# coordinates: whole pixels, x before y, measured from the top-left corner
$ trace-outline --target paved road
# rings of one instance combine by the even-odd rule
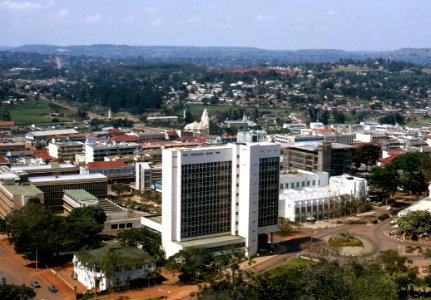
[[[12,246],[9,244],[5,235],[0,235],[0,271],[5,275],[7,283],[19,285],[25,284],[25,285],[30,286],[32,281],[38,280],[42,288],[35,289],[36,295],[35,299],[66,300],[71,300],[75,299],[74,292],[68,286],[49,270],[45,268],[36,270],[32,265],[32,262],[24,259],[21,254],[16,254]],[[57,287],[58,291],[57,293],[52,293],[48,290],[48,286],[53,284]]]

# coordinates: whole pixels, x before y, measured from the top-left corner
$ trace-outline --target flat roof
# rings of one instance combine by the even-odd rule
[[[33,185],[32,184],[24,185],[14,184],[16,185],[2,185],[4,189],[5,189],[10,193],[15,196],[15,195],[32,196],[43,193],[42,191]]]
[[[156,216],[147,216],[143,217],[157,223],[162,224],[162,215],[158,215]]]
[[[205,238],[181,242],[176,242],[179,244],[183,247],[194,247],[203,246],[208,244],[212,244],[224,242],[230,243],[231,242],[236,242],[238,243],[245,242],[245,238],[240,236],[230,235],[225,235],[221,236]]]
[[[68,189],[63,191],[66,196],[66,194],[71,197],[75,200],[85,202],[91,203],[94,202],[98,202],[98,201],[97,197],[96,197],[85,190],[83,189]]]
[[[57,130],[52,130],[38,131],[34,131],[28,132],[31,134],[36,137],[45,136],[61,135],[66,134],[75,134],[79,132],[74,129],[59,129]]]
[[[48,176],[41,176],[33,177],[29,178],[29,181],[34,183],[50,181],[62,181],[79,180],[100,179],[106,179],[107,181],[107,177],[105,175],[98,173],[95,173],[91,174],[72,174],[68,175]]]
[[[304,150],[313,151],[317,151],[318,149],[322,144],[321,142],[295,142],[291,143],[282,145],[282,148],[296,148]],[[354,146],[345,144],[335,143],[331,143],[331,148],[334,149],[351,149],[355,148]]]
[[[11,169],[13,171],[21,171],[36,170],[55,169],[62,169],[71,168],[75,168],[77,167],[73,165],[68,163],[51,163],[49,164],[32,165],[22,166],[12,166]]]

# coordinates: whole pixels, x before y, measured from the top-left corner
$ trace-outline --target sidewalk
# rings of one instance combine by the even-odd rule
[[[73,263],[69,263],[65,266],[52,268],[52,269],[59,278],[73,290],[75,290],[75,293],[85,293],[87,292],[87,288],[77,280],[73,279],[72,275],[73,273]]]

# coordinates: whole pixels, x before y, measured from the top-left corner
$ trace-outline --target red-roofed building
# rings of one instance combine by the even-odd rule
[[[395,149],[387,149],[382,151],[382,158],[379,159],[377,163],[378,166],[382,166],[390,164],[395,158],[406,153],[408,151],[401,149],[397,148]]]
[[[17,128],[17,127],[14,121],[0,121],[0,130],[16,130]]]
[[[58,159],[57,159],[49,155],[49,153],[47,149],[42,149],[40,150],[33,150],[35,160],[36,159],[41,159],[46,163],[53,161],[51,162],[59,162],[62,160]]]
[[[108,134],[112,136],[121,135],[125,134],[119,129],[117,128],[113,128],[108,130],[107,129]]]
[[[140,140],[141,139],[137,136],[133,135],[118,135],[109,139],[110,142],[139,142]]]
[[[114,161],[105,161],[89,162],[86,166],[80,167],[80,174],[87,174],[100,173],[108,177],[108,182],[129,182],[134,180],[135,178],[134,170],[134,166],[126,164],[123,160],[118,160]]]

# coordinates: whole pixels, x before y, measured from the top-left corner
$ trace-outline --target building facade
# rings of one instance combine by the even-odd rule
[[[50,156],[56,158],[57,158],[63,161],[67,161],[74,162],[75,160],[75,155],[78,154],[83,154],[84,152],[84,143],[76,141],[74,142],[60,142],[53,140],[55,141],[50,142],[48,146],[48,151]]]
[[[28,178],[30,182],[44,193],[44,202],[45,206],[50,207],[57,213],[63,213],[63,200],[64,190],[73,189],[82,189],[93,195],[97,198],[105,198],[107,195],[107,187],[108,181],[107,177],[101,174],[93,174],[85,175],[78,174],[74,175],[44,176]]]
[[[163,194],[162,207],[163,223],[162,242],[168,257],[186,247],[193,246],[209,248],[214,251],[221,251],[228,246],[245,247],[248,256],[253,256],[258,250],[258,235],[278,231],[278,195],[280,164],[280,149],[278,144],[268,143],[236,143],[218,147],[187,149],[169,149],[163,151]]]
[[[349,145],[326,142],[311,144],[299,144],[286,146],[282,148],[283,162],[282,166],[283,170],[291,171],[292,170],[303,170],[315,172],[317,171],[322,172],[328,172],[331,176],[336,175],[341,175],[345,173],[350,173],[352,164],[353,152],[354,147]]]
[[[110,288],[125,286],[132,280],[139,279],[144,279],[148,273],[152,273],[156,271],[155,259],[142,250],[132,247],[125,248],[117,246],[112,246],[91,250],[85,250],[75,253],[73,258],[74,270],[74,277],[88,289],[93,289],[101,291]],[[115,270],[112,275],[108,275],[103,271],[102,260],[107,258],[111,255],[116,256]]]

